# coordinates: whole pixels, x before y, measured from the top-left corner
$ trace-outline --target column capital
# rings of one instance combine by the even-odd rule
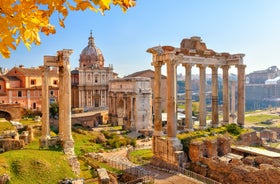
[[[161,67],[163,64],[164,66],[164,62],[162,61],[153,61],[151,64],[152,66],[157,67]]]
[[[167,65],[168,64],[172,65],[177,66],[178,62],[177,64],[177,60],[173,59],[169,59],[165,61]]]
[[[70,55],[74,52],[73,51],[72,49],[62,49],[64,50],[57,51],[57,55],[59,64],[59,66],[62,66],[67,67],[69,64],[70,63],[69,59]]]
[[[196,66],[200,69],[204,69],[208,66],[205,64],[197,64]]]
[[[230,66],[231,65],[223,65],[220,67],[224,70],[229,70]]]
[[[216,70],[219,68],[219,65],[209,65],[209,67],[213,70],[211,71]]]
[[[235,65],[236,68],[239,69],[245,69],[246,67],[246,65],[240,64],[239,65]]]
[[[183,63],[182,66],[188,69],[191,69],[194,65],[195,64]]]

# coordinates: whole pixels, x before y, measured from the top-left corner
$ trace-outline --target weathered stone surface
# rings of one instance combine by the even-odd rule
[[[218,155],[217,146],[217,140],[215,139],[213,140],[205,140],[206,149],[206,153],[208,158],[216,157]]]
[[[24,141],[23,140],[7,139],[0,139],[0,148],[4,149],[1,151],[6,151],[19,149],[23,148],[24,144]]]
[[[257,156],[256,158],[255,156],[255,161],[257,165],[265,164],[269,164],[275,167],[280,167],[280,160],[276,159],[269,158],[264,156]]]
[[[4,174],[0,176],[0,184],[5,184],[9,182],[10,180],[10,176],[8,174]]]
[[[246,146],[259,145],[260,143],[260,139],[257,135],[255,131],[253,132],[246,133],[244,134],[240,134],[240,141],[237,142],[239,143],[237,144]]]
[[[217,142],[218,146],[217,144],[218,150],[218,156],[221,156],[226,155],[226,154],[231,152],[231,148],[230,143],[231,140],[230,137],[223,136],[219,136],[217,139]]]
[[[248,165],[243,164],[239,159],[233,159],[230,163],[226,164],[216,159],[206,158],[202,158],[199,164],[193,162],[191,167],[194,171],[204,175],[222,183],[233,184],[262,184],[275,183],[279,183],[280,179],[280,169],[270,164],[261,163],[259,167],[255,167]],[[259,157],[258,162],[269,162],[270,159]],[[250,163],[254,161],[253,157],[249,157],[243,160]]]
[[[97,170],[97,171],[100,183],[103,184],[109,184],[110,180],[110,178],[105,168],[100,168],[98,169]]]
[[[247,158],[246,156],[243,160],[243,163],[247,165],[254,166],[255,164],[255,158],[250,156],[249,156]]]
[[[71,167],[73,172],[77,175],[81,174],[80,173],[80,163],[77,158],[76,156],[71,156],[67,155],[67,157],[69,164]]]
[[[189,157],[192,162],[196,162],[200,160],[200,157],[203,157],[204,143],[202,142],[193,142],[190,144],[189,151]]]

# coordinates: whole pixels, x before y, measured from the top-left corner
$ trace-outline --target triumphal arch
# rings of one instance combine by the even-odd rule
[[[42,136],[40,142],[40,147],[46,147],[50,146],[50,136],[49,113],[49,78],[48,74],[50,70],[50,67],[57,67],[59,74],[59,138],[63,143],[63,149],[66,154],[74,154],[74,143],[71,132],[71,75],[70,62],[69,57],[73,51],[69,49],[64,49],[57,52],[57,56],[44,56],[44,65],[42,69],[42,129]]]
[[[212,120],[210,126],[215,127],[219,126],[218,103],[218,68],[221,68],[223,72],[223,118],[222,122],[226,125],[229,121],[229,76],[229,70],[231,66],[235,66],[237,69],[238,77],[237,122],[240,126],[244,126],[245,96],[244,90],[245,80],[245,69],[246,65],[243,64],[243,60],[244,54],[239,54],[219,53],[207,48],[205,43],[203,43],[200,37],[192,37],[189,39],[182,39],[180,48],[176,48],[171,46],[158,46],[150,48],[146,51],[152,54],[153,58],[152,64],[155,70],[154,83],[154,98],[155,102],[154,113],[154,130],[153,141],[154,163],[166,163],[177,166],[182,164],[184,155],[180,141],[176,138],[177,132],[177,123],[176,86],[177,66],[182,65],[185,69],[185,96],[185,128],[190,131],[193,129],[192,114],[192,100],[191,75],[192,67],[198,67],[199,69],[200,86],[199,95],[199,126],[202,130],[206,128],[206,93],[205,89],[206,79],[206,68],[209,67],[212,71]],[[160,91],[161,81],[161,69],[163,65],[166,65],[167,73],[167,136],[163,136],[161,114],[161,95]]]

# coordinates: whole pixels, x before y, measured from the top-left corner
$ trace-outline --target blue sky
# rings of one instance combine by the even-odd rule
[[[145,51],[150,47],[161,45],[171,45],[179,48],[182,39],[194,36],[200,36],[209,49],[213,49],[217,52],[242,53],[246,54],[244,61],[247,66],[246,73],[267,68],[273,65],[280,67],[279,63],[280,43],[280,0],[275,0],[174,0],[137,0],[137,6],[130,9],[124,14],[119,7],[114,7],[104,15],[88,11],[70,13],[65,22],[66,28],[57,27],[57,34],[48,36],[41,35],[42,44],[39,46],[33,46],[29,52],[22,43],[16,50],[12,52],[10,59],[6,59],[0,58],[0,66],[10,68],[22,64],[26,67],[43,65],[43,55],[56,55],[56,51],[66,48],[75,50],[71,57],[71,68],[73,69],[78,66],[79,55],[83,48],[87,46],[88,38],[92,29],[96,46],[102,50],[105,60],[105,66],[113,64],[115,72],[122,76],[127,75],[140,70],[153,69],[151,65],[151,55]],[[54,15],[53,20],[59,18]]]

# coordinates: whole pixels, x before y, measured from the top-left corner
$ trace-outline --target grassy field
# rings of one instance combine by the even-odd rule
[[[257,114],[255,115],[250,115],[245,117],[245,123],[257,123],[268,122],[274,119],[280,119],[280,116],[276,115],[266,114]]]
[[[51,184],[56,183],[60,180],[64,178],[75,178],[75,176],[71,169],[65,156],[62,152],[50,151],[51,150],[28,149],[19,150],[9,151],[4,153],[0,155],[0,174],[7,173],[11,178],[11,183],[16,184],[28,183],[29,184],[40,184],[38,183]]]
[[[136,164],[144,164],[150,162],[151,158],[152,158],[153,154],[151,149],[144,149],[142,150],[136,150],[129,153],[129,157],[130,161],[131,161]]]

